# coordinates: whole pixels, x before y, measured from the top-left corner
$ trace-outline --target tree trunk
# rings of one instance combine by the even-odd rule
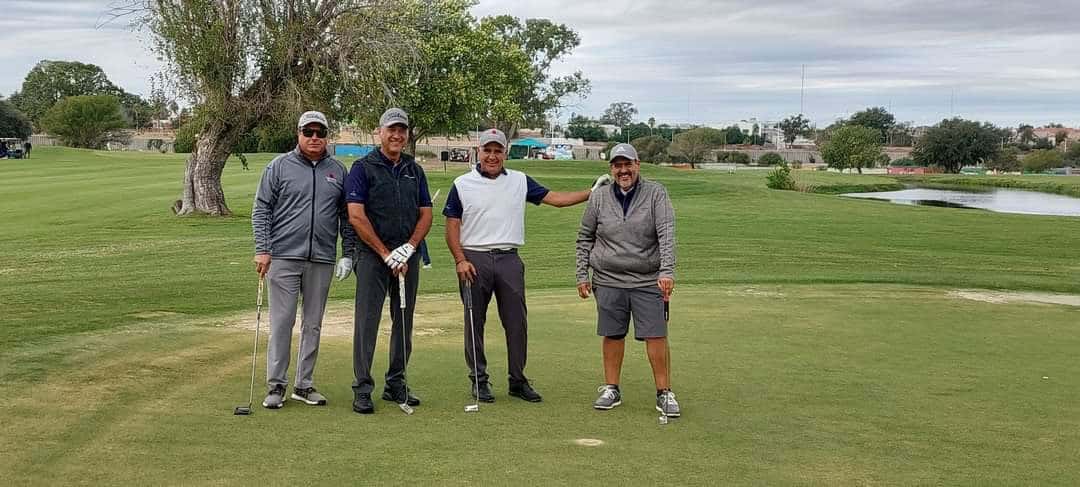
[[[189,215],[195,213],[200,213],[215,216],[228,216],[232,214],[227,206],[221,184],[221,176],[226,162],[239,131],[234,128],[218,122],[212,122],[205,127],[199,135],[187,162],[184,179],[183,199],[176,211],[177,215]]]

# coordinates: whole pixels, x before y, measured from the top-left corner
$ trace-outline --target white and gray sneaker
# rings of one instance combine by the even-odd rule
[[[673,392],[669,390],[666,390],[657,396],[656,405],[656,410],[668,417],[675,418],[680,417],[681,414],[679,405]]]
[[[597,388],[600,395],[594,402],[593,407],[599,410],[610,410],[617,406],[621,405],[621,394],[615,385],[604,385]]]
[[[277,409],[282,407],[284,403],[285,388],[284,385],[278,384],[271,388],[268,393],[262,404],[265,408],[272,409]]]
[[[294,388],[294,392],[290,395],[291,399],[300,401],[310,405],[323,406],[327,404],[326,398],[312,387],[306,388]]]

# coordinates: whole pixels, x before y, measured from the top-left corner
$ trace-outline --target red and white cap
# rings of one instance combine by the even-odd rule
[[[479,146],[483,147],[487,144],[493,142],[497,143],[505,149],[507,146],[507,140],[505,134],[497,129],[491,129],[481,132],[479,138]]]

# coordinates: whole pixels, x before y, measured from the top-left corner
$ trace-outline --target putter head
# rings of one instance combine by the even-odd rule
[[[408,415],[412,415],[414,413],[414,409],[406,403],[399,403],[398,405],[401,410],[406,414]]]
[[[251,408],[248,406],[239,406],[234,409],[234,415],[250,415],[251,413]]]
[[[479,405],[477,404],[469,404],[471,405],[466,405],[464,406],[464,410],[466,413],[471,412],[479,412]]]

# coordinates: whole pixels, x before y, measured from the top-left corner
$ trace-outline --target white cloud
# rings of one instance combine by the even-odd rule
[[[710,122],[751,117],[777,119],[799,111],[801,66],[806,65],[805,112],[820,125],[868,106],[889,106],[899,119],[931,124],[952,113],[1002,124],[1062,122],[1080,127],[1080,29],[1075,29],[1078,7],[1075,0],[1044,0],[1035,7],[989,0],[837,0],[833,1],[781,0],[728,1],[584,0],[483,0],[473,11],[478,16],[498,14],[549,18],[577,29],[583,41],[574,54],[552,68],[560,74],[581,70],[594,84],[590,97],[567,111],[599,115],[610,102],[629,101],[638,105],[640,117],[672,122]],[[17,91],[27,71],[41,59],[79,60],[100,65],[114,82],[134,93],[148,93],[148,79],[161,67],[142,36],[129,30],[121,20],[97,29],[111,5],[109,1],[8,0],[0,24],[0,95]]]

